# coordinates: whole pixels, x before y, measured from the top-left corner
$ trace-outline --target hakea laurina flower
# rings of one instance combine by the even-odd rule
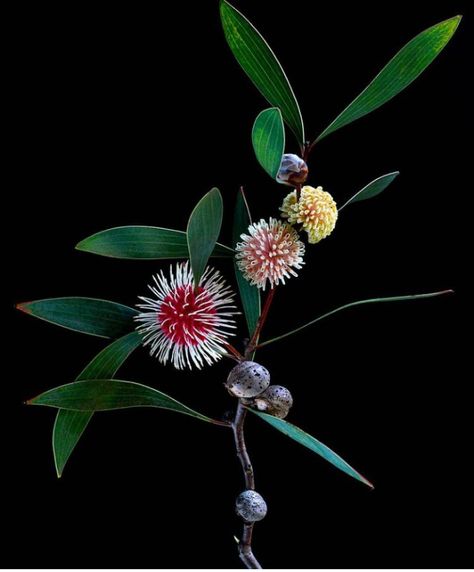
[[[325,192],[321,186],[314,188],[310,186],[304,186],[301,190],[299,201],[295,190],[285,198],[281,207],[282,217],[288,219],[289,224],[301,224],[303,229],[308,233],[308,239],[309,243],[313,244],[317,243],[331,234],[337,221],[338,213],[335,201],[329,193]]]
[[[249,228],[249,234],[241,234],[242,241],[236,245],[237,256],[236,254],[237,264],[246,279],[258,287],[264,290],[268,280],[271,288],[280,283],[285,283],[285,278],[297,275],[294,269],[299,269],[303,266],[304,245],[299,239],[298,233],[288,224],[271,217],[268,222],[262,219],[257,223],[253,223]]]
[[[166,364],[170,359],[176,369],[192,368],[194,364],[199,369],[206,363],[210,365],[220,359],[225,352],[226,338],[232,334],[228,331],[235,328],[233,299],[234,295],[221,276],[219,272],[208,267],[201,279],[197,290],[193,283],[193,274],[188,262],[176,264],[175,274],[171,266],[169,279],[161,272],[153,277],[154,283],[148,287],[153,294],[153,298],[139,297],[144,303],[137,305],[142,311],[135,319],[140,324],[137,329],[143,337],[144,345],[150,347],[150,354],[157,357],[161,363]]]

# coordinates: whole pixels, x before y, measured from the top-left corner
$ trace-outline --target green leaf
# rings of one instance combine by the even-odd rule
[[[57,474],[60,478],[68,460],[94,413],[88,412],[59,409],[53,430],[53,450]],[[76,381],[101,378],[112,378],[131,353],[142,343],[142,339],[138,332],[132,332],[113,342],[99,353],[86,367],[77,378]]]
[[[88,237],[77,244],[76,249],[82,251],[108,257],[124,259],[147,260],[182,258],[189,258],[189,253],[186,232],[158,227],[144,226],[124,226],[104,230]],[[232,249],[217,243],[211,255],[217,257],[233,257]]]
[[[239,64],[257,88],[272,106],[280,108],[284,120],[293,131],[302,146],[305,141],[303,122],[300,109],[293,91],[282,67],[266,41],[250,22],[237,10],[225,0],[221,0],[220,7],[221,19],[225,36],[228,44]]]
[[[114,302],[98,299],[79,297],[63,297],[40,300],[18,304],[17,308],[25,313],[71,330],[105,338],[115,338],[123,335],[134,329],[133,317],[138,313],[135,309]]]
[[[342,306],[322,315],[315,319],[291,331],[266,341],[259,344],[259,348],[266,346],[274,342],[279,341],[289,336],[299,332],[321,320],[322,320],[336,313],[349,308],[365,304],[386,302],[409,301],[431,298],[439,296],[453,293],[453,290],[444,290],[439,292],[411,295],[391,297],[377,298],[361,300],[351,303]]]
[[[338,455],[328,447],[310,435],[294,425],[283,420],[261,412],[252,409],[248,409],[256,415],[287,436],[316,453],[345,473],[373,489],[373,485]]]
[[[449,41],[455,32],[463,16],[457,16],[441,22],[423,31],[402,48],[374,79],[359,95],[319,136],[316,141],[320,141],[329,134],[375,110],[391,99],[405,88],[417,78],[439,54]]]
[[[199,285],[200,280],[204,272],[210,256],[213,251],[221,229],[223,214],[223,202],[221,194],[217,188],[213,188],[200,200],[192,212],[188,222],[187,231],[187,237],[189,253],[195,286]]]
[[[399,172],[397,171],[379,177],[368,184],[361,190],[348,200],[343,206],[338,209],[340,211],[344,208],[350,204],[360,201],[366,200],[374,197],[384,191],[399,174]]]
[[[214,420],[191,409],[165,394],[153,388],[134,382],[110,379],[102,379],[100,380],[90,380],[73,382],[47,391],[27,402],[28,405],[40,405],[75,411],[87,411],[92,412],[141,407],[153,407],[171,410],[208,422],[221,425],[227,425],[223,422]]]
[[[261,303],[260,294],[258,288],[252,285],[246,280],[234,261],[235,272],[241,299],[247,323],[249,334],[251,337],[255,330],[261,311]],[[240,240],[241,234],[248,232],[248,228],[251,223],[251,218],[250,213],[243,189],[240,189],[238,194],[234,213],[233,236],[233,241],[234,247]]]
[[[252,131],[252,141],[254,150],[258,161],[264,170],[275,180],[280,167],[285,146],[285,134],[283,121],[281,113],[278,108],[271,108],[261,112],[257,117],[254,123]]]

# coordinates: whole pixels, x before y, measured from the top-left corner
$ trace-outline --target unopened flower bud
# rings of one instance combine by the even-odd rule
[[[262,520],[267,515],[267,504],[261,495],[255,491],[251,490],[246,490],[239,495],[236,500],[236,512],[244,521],[249,523]]]
[[[225,385],[230,393],[236,397],[241,398],[245,398],[254,397],[262,393],[270,385],[270,374],[266,368],[256,362],[250,361],[243,361],[234,367],[230,372]]]
[[[285,418],[288,414],[290,409],[293,404],[293,399],[291,393],[287,388],[279,385],[270,385],[264,392],[255,398],[254,404],[257,409],[279,418]]]
[[[304,160],[294,154],[284,154],[281,163],[277,176],[277,182],[284,184],[291,186],[294,186],[305,183],[308,176],[308,167]]]

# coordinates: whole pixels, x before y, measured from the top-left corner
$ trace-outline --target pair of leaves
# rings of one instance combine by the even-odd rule
[[[197,412],[182,404],[165,394],[153,388],[133,382],[111,379],[89,379],[64,385],[45,392],[28,402],[29,404],[47,406],[59,409],[56,426],[62,425],[64,429],[73,427],[75,431],[79,425],[83,431],[94,412],[137,407],[153,407],[170,410],[191,416],[200,420],[215,424],[224,425],[224,423],[214,420]],[[345,473],[373,488],[370,482],[356,471],[336,453],[319,441],[299,428],[285,421],[257,411],[250,410],[255,414],[283,433],[316,453]],[[65,448],[56,450],[56,459],[59,475],[61,472],[61,456]],[[101,373],[98,367],[96,373]]]
[[[90,421],[93,416],[93,412],[75,411],[60,409],[57,414],[53,430],[53,450],[56,469],[58,477],[60,478],[67,462]],[[86,367],[77,378],[76,381],[81,381],[108,378],[112,378],[125,361],[135,349],[141,345],[141,336],[134,331],[114,341],[97,355]]]
[[[275,55],[265,40],[246,17],[225,0],[221,0],[220,9],[222,25],[227,42],[239,64],[262,94],[272,105],[280,109],[284,120],[294,133],[301,146],[305,144],[304,129],[300,109],[293,91],[283,70]],[[457,16],[441,22],[423,31],[404,46],[382,70],[376,77],[319,136],[315,141],[319,141],[331,133],[375,110],[397,95],[417,78],[439,54],[449,41],[458,27],[462,16]]]
[[[213,188],[197,204],[188,221],[187,232],[157,227],[145,226],[127,226],[108,229],[97,233],[83,240],[77,244],[76,249],[87,252],[114,258],[142,260],[148,260],[182,258],[190,258],[195,284],[198,285],[210,256],[217,257],[232,257],[234,253],[232,249],[216,242],[221,228],[223,212],[223,203],[221,193],[217,188]]]
[[[127,358],[141,343],[141,336],[133,330],[135,326],[133,318],[137,313],[135,309],[110,301],[87,298],[68,297],[34,301],[18,305],[19,309],[32,316],[81,333],[107,338],[121,337],[113,342],[98,354],[81,373],[74,384],[87,383],[94,384],[96,379],[108,379],[113,377]],[[69,410],[60,406],[53,431],[53,449],[57,474],[61,475],[69,458],[90,421],[94,410]],[[197,413],[167,396],[163,396],[162,406],[171,409],[192,415],[200,419],[208,421],[207,417]],[[99,390],[89,390],[96,395]],[[77,388],[71,391],[77,395]],[[209,420],[218,425],[219,421]],[[157,396],[154,403],[158,406]]]

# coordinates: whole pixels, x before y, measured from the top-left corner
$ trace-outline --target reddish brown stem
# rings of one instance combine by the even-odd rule
[[[269,293],[265,301],[264,307],[258,320],[256,328],[251,340],[247,347],[245,354],[245,359],[249,359],[255,349],[262,331],[264,325],[268,316],[269,311],[275,294],[275,288],[272,288]]]
[[[233,346],[229,343],[226,343],[225,346],[228,351],[239,361],[243,361],[245,359],[243,355]]]

